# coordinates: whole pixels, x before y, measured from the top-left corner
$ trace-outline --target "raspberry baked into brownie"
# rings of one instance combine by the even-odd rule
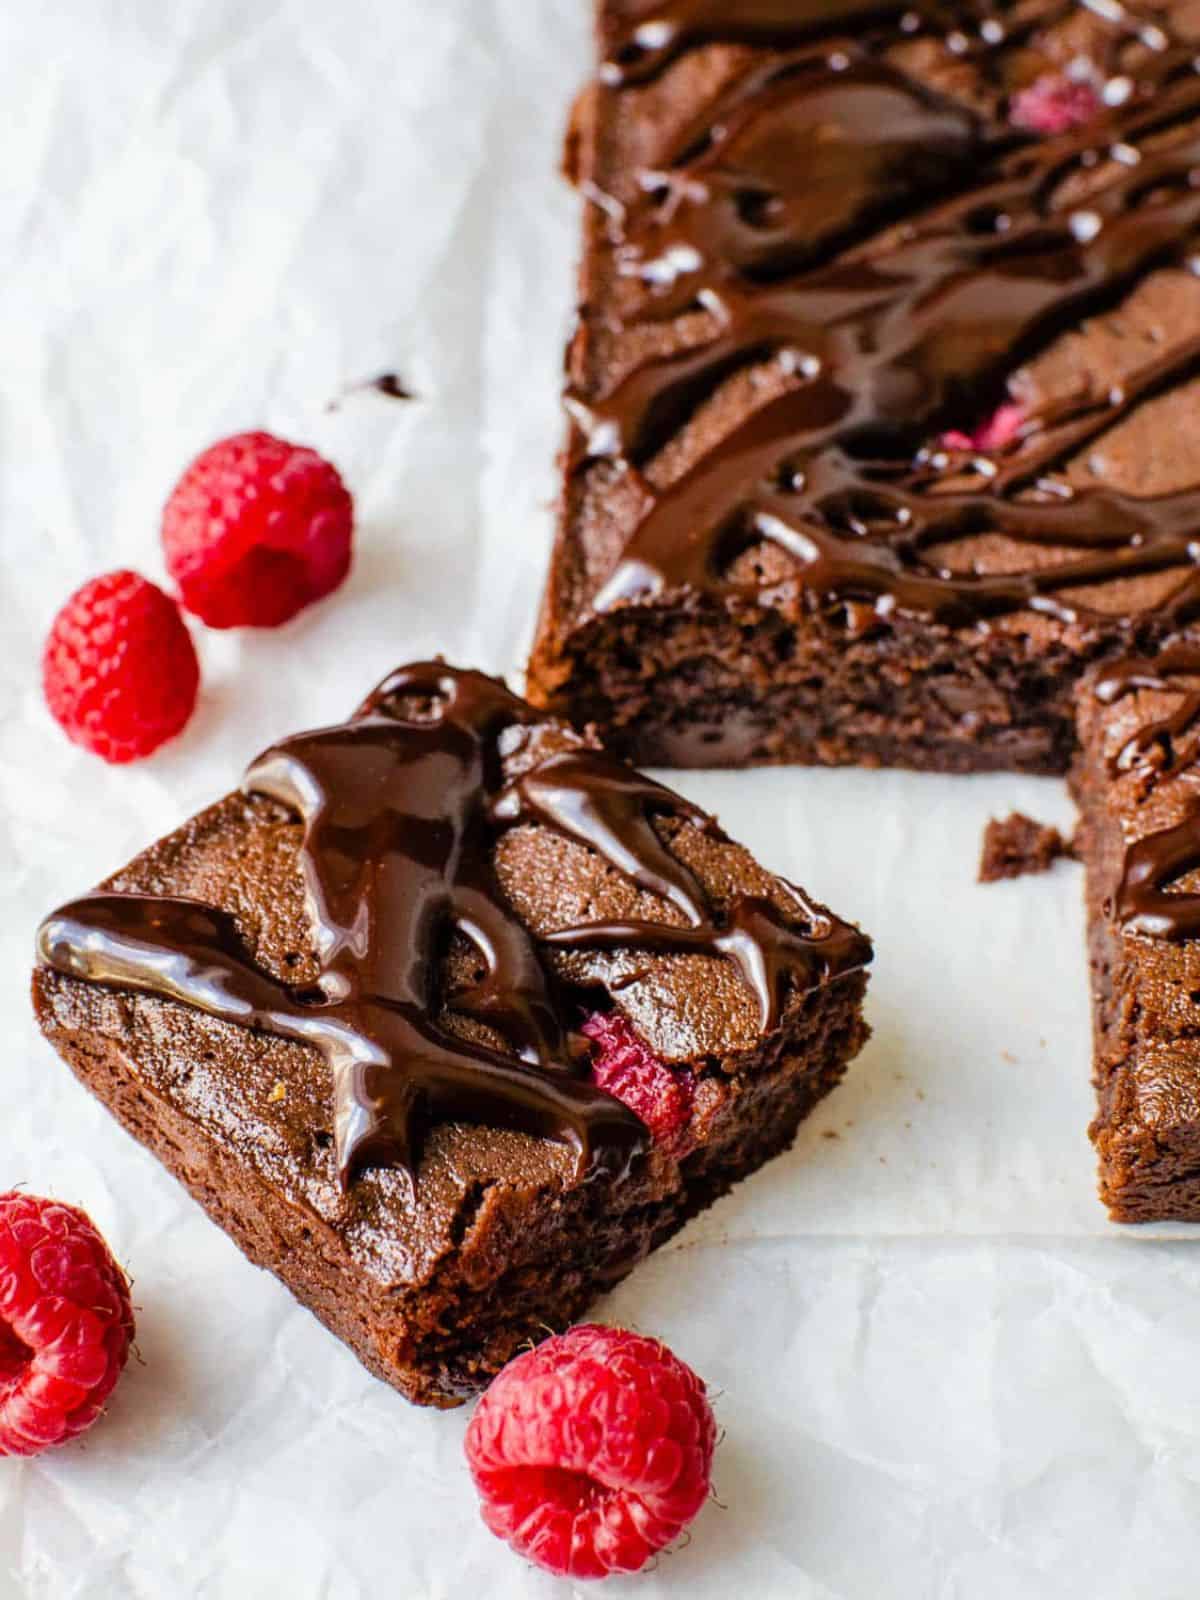
[[[601,74],[576,107],[567,164],[588,200],[579,325],[568,356],[569,435],[561,522],[530,671],[530,695],[638,761],[683,766],[789,761],[1065,772],[1075,749],[1073,685],[1096,659],[1163,640],[1200,598],[1200,287],[1195,254],[1200,212],[1200,17],[1191,4],[1075,0],[601,0]]]
[[[568,1322],[699,1210],[792,1141],[801,1118],[834,1086],[868,1034],[860,1012],[871,950],[865,936],[756,863],[704,814],[484,676],[431,661],[396,670],[347,723],[283,741],[250,766],[244,785],[42,924],[33,999],[43,1031],[87,1086],[166,1164],[254,1261],[274,1271],[372,1370],[419,1403],[451,1405],[481,1386],[523,1345]]]

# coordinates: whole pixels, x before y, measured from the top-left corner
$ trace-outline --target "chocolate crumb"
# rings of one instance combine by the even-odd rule
[[[351,383],[345,386],[337,396],[327,404],[327,411],[337,411],[342,401],[352,395],[366,391],[374,391],[388,398],[404,401],[411,401],[419,398],[397,373],[388,371],[371,378]]]
[[[1060,858],[1075,858],[1074,842],[1067,839],[1054,827],[1040,823],[1016,811],[1004,820],[990,819],[985,830],[979,872],[979,882],[986,883],[1047,871]]]
[[[395,372],[386,372],[357,386],[361,389],[371,389],[387,397],[402,400],[411,400],[417,397],[413,393]]]

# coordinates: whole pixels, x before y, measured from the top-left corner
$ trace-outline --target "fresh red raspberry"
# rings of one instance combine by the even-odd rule
[[[33,1455],[80,1434],[96,1420],[125,1363],[135,1328],[126,1278],[88,1216],[74,1207],[23,1193],[0,1194],[0,1455]]]
[[[189,466],[171,494],[164,511],[162,533],[167,565],[185,606],[212,627],[278,626],[337,587],[347,575],[351,557],[353,502],[336,469],[313,450],[283,441],[263,431],[232,436],[211,446]]]
[[[709,1491],[716,1427],[703,1380],[659,1342],[627,1331],[596,1325],[580,1325],[517,1357],[504,1368],[481,1399],[467,1430],[465,1448],[488,1528],[520,1554],[554,1574],[579,1579],[634,1572],[675,1539],[701,1508]]]
[[[681,1157],[688,1148],[686,1133],[691,1115],[695,1090],[690,1072],[673,1068],[656,1056],[622,1013],[615,1011],[591,1013],[581,1025],[581,1032],[599,1047],[590,1064],[592,1082],[625,1103],[648,1127],[654,1139],[671,1153]]]
[[[175,602],[158,587],[132,571],[118,570],[90,580],[65,603],[53,622],[43,652],[43,690],[49,710],[71,739],[112,763],[125,763],[146,756],[182,729],[193,711],[199,686],[199,667],[193,642]]]
[[[1005,402],[971,434],[956,429],[942,434],[941,443],[944,448],[955,450],[974,450],[987,453],[1001,450],[1017,438],[1026,420],[1025,408],[1014,402]]]
[[[1042,75],[1031,85],[1014,96],[1009,107],[1009,120],[1023,131],[1050,136],[1059,135],[1084,125],[1097,115],[1101,107],[1101,98],[1087,77],[1057,72]]]

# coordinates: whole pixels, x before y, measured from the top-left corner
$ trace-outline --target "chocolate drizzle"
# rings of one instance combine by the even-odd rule
[[[774,1024],[786,992],[809,989],[865,965],[871,948],[860,934],[796,897],[796,925],[761,898],[742,897],[719,917],[693,875],[664,845],[651,819],[672,816],[706,829],[711,820],[668,791],[584,746],[538,755],[535,728],[544,719],[493,679],[433,662],[401,668],[384,681],[348,723],[294,737],[268,750],[246,772],[245,790],[277,800],[304,823],[300,859],[321,972],[315,987],[293,988],[253,966],[232,916],[192,900],[98,892],[61,908],[44,922],[37,941],[41,962],[69,976],[182,1003],[226,1021],[309,1044],[322,1052],[334,1079],[336,1161],[344,1185],[367,1166],[395,1166],[415,1175],[420,1123],[433,1119],[477,1121],[568,1141],[579,1153],[579,1171],[621,1172],[646,1145],[645,1127],[619,1101],[582,1081],[568,1045],[570,1005],[541,961],[534,938],[508,907],[494,873],[495,848],[503,830],[533,822],[586,844],[617,870],[676,909],[685,926],[645,921],[591,924],[552,932],[539,942],[562,951],[634,948],[729,957],[758,996],[764,1027]],[[498,1032],[512,1054],[461,1038],[444,1022],[438,976],[449,940],[457,930],[478,950],[483,970],[473,989],[453,995],[453,1008]]]
[[[1170,713],[1139,728],[1110,759],[1110,770],[1114,775],[1133,769],[1163,773],[1172,772],[1192,763],[1200,752],[1200,739],[1183,746],[1181,742],[1200,718],[1200,646],[1176,641],[1152,656],[1127,656],[1107,664],[1094,679],[1094,693],[1101,702],[1110,706],[1136,690],[1177,691],[1181,694],[1180,704]],[[1185,688],[1184,679],[1196,679],[1195,687]]]
[[[1193,765],[1200,752],[1200,738],[1187,739],[1200,719],[1200,645],[1179,639],[1153,656],[1128,656],[1106,665],[1093,681],[1093,693],[1102,704],[1111,705],[1140,690],[1179,694],[1178,704],[1165,715],[1145,722],[1117,750],[1109,762],[1111,774],[1138,772],[1148,786],[1175,777]],[[1121,879],[1113,903],[1113,915],[1122,928],[1154,937],[1177,940],[1200,934],[1200,893],[1178,893],[1171,888],[1183,875],[1200,866],[1200,798],[1192,797],[1178,823],[1127,844]]]
[[[779,45],[820,37],[835,28],[850,31],[889,20],[898,24],[911,17],[910,28],[929,18],[953,25],[951,5],[934,5],[928,0],[807,0],[647,0],[613,29],[612,50],[601,74],[607,82],[626,84],[640,82],[656,75],[687,49],[706,43],[719,42]]]
[[[750,60],[682,134],[660,170],[640,174],[640,198],[606,205],[624,297],[608,314],[608,331],[618,338],[690,316],[685,348],[657,340],[603,383],[571,390],[575,468],[607,456],[638,489],[644,509],[591,606],[598,612],[682,588],[733,601],[780,594],[780,580],[730,574],[739,557],[769,545],[789,556],[800,593],[842,608],[853,633],[882,627],[899,612],[959,625],[1027,609],[1068,621],[1091,616],[1088,587],[1151,574],[1179,574],[1153,609],[1179,622],[1200,608],[1200,486],[1150,498],[1069,483],[1060,471],[1070,459],[1152,397],[1200,373],[1200,338],[1189,339],[1106,394],[1088,394],[1028,418],[1015,443],[997,452],[946,450],[931,440],[1001,402],[1010,373],[1084,318],[1116,305],[1153,269],[1192,266],[1200,209],[1200,83],[1193,52],[1158,24],[1114,3],[1091,8],[1111,32],[1114,64],[1131,42],[1140,52],[1122,93],[1086,128],[1034,140],[1010,126],[1001,89],[987,115],[931,91],[886,55],[904,34],[924,33],[980,60],[985,83],[1001,75],[1002,49],[1074,9],[1060,4],[902,7],[856,0],[738,4],[730,0],[669,0],[643,7],[615,39],[605,93],[630,93],[692,46],[715,39],[791,46]],[[647,466],[729,377],[774,362],[780,387],[665,485]],[[944,547],[994,534],[1061,559],[1003,575],[945,563]],[[708,334],[694,334],[696,312],[708,314]]]
[[[1180,823],[1133,842],[1127,848],[1122,876],[1114,904],[1115,919],[1126,930],[1164,939],[1179,940],[1200,934],[1200,893],[1173,893],[1169,886],[1200,865],[1200,805],[1193,804]]]

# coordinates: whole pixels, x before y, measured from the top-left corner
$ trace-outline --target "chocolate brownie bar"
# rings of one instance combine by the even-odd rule
[[[568,143],[568,168],[588,202],[579,323],[568,357],[569,435],[561,518],[529,676],[530,696],[638,761],[681,765],[792,761],[1065,772],[1075,748],[1073,685],[1096,660],[1163,640],[1195,611],[1200,592],[1200,277],[1196,273],[1200,154],[1199,13],[1179,0],[1103,4],[1048,0],[602,0],[598,12],[602,73],[579,101]]]
[[[707,816],[484,676],[432,662],[398,669],[345,724],[283,741],[250,766],[244,785],[43,923],[32,993],[42,1030],[88,1087],[187,1187],[252,1260],[272,1271],[377,1373],[417,1403],[453,1405],[482,1384],[523,1344],[563,1325],[730,1185],[791,1144],[799,1121],[838,1080],[868,1034],[861,1010],[871,946],[864,936],[757,863]],[[644,1074],[626,1103],[590,1081],[589,1039],[619,1035]],[[670,1092],[677,1115],[667,1138],[652,1138],[654,1092]]]
[[[1091,1132],[1100,1157],[1101,1193],[1118,1221],[1200,1220],[1200,790],[1200,638],[1184,638],[1146,658],[1133,656],[1105,665],[1082,684],[1078,695],[1081,748],[1072,781],[1082,812],[1080,841],[1086,869],[1099,1111]]]

